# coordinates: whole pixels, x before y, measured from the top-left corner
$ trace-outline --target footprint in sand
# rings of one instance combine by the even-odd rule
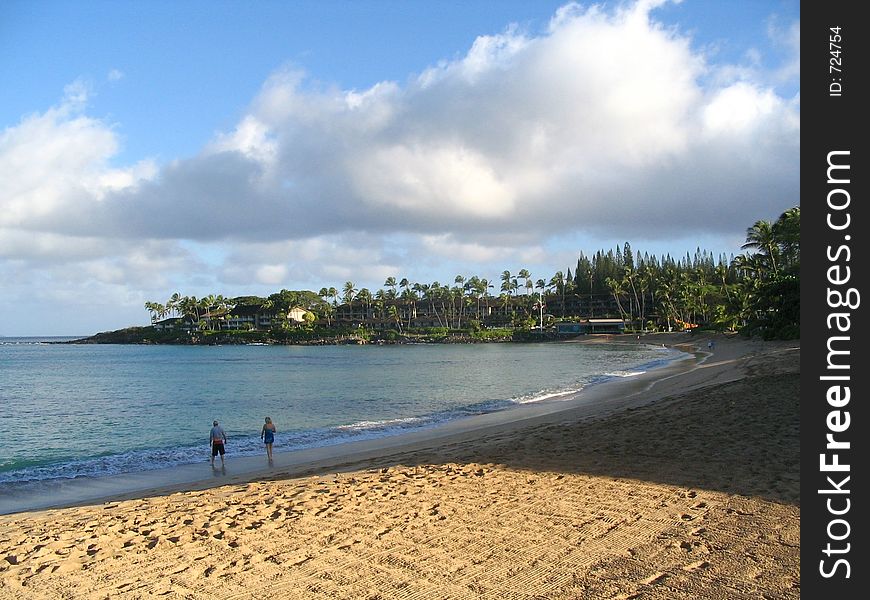
[[[662,572],[658,572],[640,581],[641,584],[646,585],[650,585],[655,584],[665,579],[668,575]]]
[[[681,568],[685,571],[691,572],[707,568],[711,565],[707,560],[702,560],[689,564]]]

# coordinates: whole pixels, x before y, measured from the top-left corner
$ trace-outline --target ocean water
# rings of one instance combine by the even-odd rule
[[[208,461],[208,433],[215,418],[229,435],[228,456],[264,454],[259,432],[267,415],[278,427],[274,450],[280,452],[390,435],[432,426],[465,416],[502,410],[531,402],[560,402],[590,385],[615,377],[629,377],[672,360],[679,353],[659,347],[629,344],[500,344],[369,346],[207,346],[67,345],[31,338],[0,338],[0,492],[6,487],[46,480],[113,475]]]

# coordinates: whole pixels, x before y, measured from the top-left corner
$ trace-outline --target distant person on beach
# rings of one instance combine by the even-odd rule
[[[227,437],[222,427],[220,427],[219,422],[215,419],[210,434],[211,456],[211,465],[214,466],[214,460],[216,455],[220,454],[221,464],[224,465],[225,444]]]
[[[266,448],[268,460],[271,465],[272,462],[272,447],[274,440],[274,436],[277,430],[270,417],[265,417],[265,423],[261,431],[261,438],[264,442]]]

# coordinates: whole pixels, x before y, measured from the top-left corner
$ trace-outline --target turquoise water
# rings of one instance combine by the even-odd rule
[[[373,346],[230,346],[216,347],[44,344],[32,339],[1,338],[0,351],[0,487],[49,479],[103,476],[208,461],[208,434],[213,419],[219,420],[229,436],[228,456],[263,454],[259,433],[266,415],[278,426],[274,450],[286,451],[396,434],[475,414],[507,409],[526,402],[557,402],[594,383],[613,377],[631,376],[673,358],[673,353],[663,348],[629,344],[497,344]]]

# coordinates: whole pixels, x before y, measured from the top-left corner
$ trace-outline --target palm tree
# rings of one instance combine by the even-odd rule
[[[365,318],[369,318],[369,311],[371,307],[372,299],[372,295],[370,291],[366,288],[362,288],[357,294],[357,298],[363,305],[365,309]]]
[[[384,286],[389,287],[392,293],[392,298],[396,298],[396,294],[397,282],[395,277],[389,276],[385,281]]]
[[[561,317],[565,319],[565,279],[564,275],[561,271],[557,271],[551,279],[549,285],[557,290],[561,295]]]
[[[626,313],[621,303],[620,299],[623,293],[625,293],[625,289],[622,282],[616,280],[608,277],[605,281],[606,284],[610,289],[619,310],[622,319],[625,320]]]
[[[348,306],[349,313],[352,321],[353,317],[353,307],[352,302],[354,298],[357,291],[352,281],[346,281],[343,287],[342,299]]]
[[[411,321],[414,316],[416,316],[416,302],[418,298],[416,290],[411,287],[407,279],[403,279],[404,285],[403,284],[404,289],[401,295],[401,299],[404,301],[408,308],[407,311],[407,326],[410,330],[411,325]]]
[[[453,314],[456,319],[456,327],[457,329],[461,328],[461,323],[464,310],[464,305],[465,277],[461,275],[456,275],[454,281],[455,285],[450,291],[451,303],[451,307]],[[459,305],[454,308],[455,304]]]
[[[728,267],[722,262],[721,262],[715,266],[715,274],[718,282],[721,283],[722,291],[726,298],[730,301],[730,292],[729,287],[727,282],[728,276]]]
[[[179,304],[182,314],[182,316],[188,318],[192,323],[197,324],[199,323],[200,308],[200,303],[195,296],[184,296],[181,300]]]
[[[151,313],[151,321],[152,325],[156,323],[165,313],[165,309],[164,305],[156,302],[146,301],[144,304],[145,309]]]
[[[747,229],[746,242],[740,247],[743,249],[750,249],[758,251],[768,261],[771,272],[775,278],[778,274],[778,260],[779,249],[776,236],[772,225],[769,221],[759,220],[751,227]]]
[[[390,317],[396,324],[398,328],[399,333],[402,334],[402,327],[401,320],[399,315],[398,310],[395,304],[389,305],[388,313]]]
[[[484,311],[488,317],[489,311],[489,300],[490,298],[489,289],[494,289],[494,285],[487,278],[481,278],[481,288],[483,289]]]
[[[539,310],[539,326],[542,333],[543,333],[543,313],[545,306],[544,293],[546,289],[546,283],[543,279],[539,279],[535,282],[534,286],[537,290],[538,288],[539,296],[538,306]]]
[[[318,292],[318,296],[323,300],[323,304],[322,311],[326,317],[327,321],[327,326],[331,326],[331,320],[332,312],[331,307],[328,302],[328,298],[330,297],[330,289],[324,287]]]
[[[781,251],[782,261],[784,267],[793,272],[799,272],[800,268],[800,206],[795,206],[782,213],[772,227],[772,232]]]
[[[430,314],[434,314],[438,320],[439,326],[443,327],[444,323],[437,309],[437,301],[442,298],[441,293],[441,286],[438,281],[434,281],[430,286],[423,285],[423,297],[428,300],[430,309]]]
[[[333,314],[334,316],[335,308],[331,303],[325,302],[321,305],[320,309],[323,313],[327,320],[327,327],[331,326],[331,321]]]
[[[350,305],[357,291],[352,281],[346,281],[343,287],[343,293],[342,300]]]
[[[179,314],[180,307],[179,306],[182,299],[181,295],[178,292],[174,292],[166,304],[167,313],[171,313],[177,315]]]
[[[530,273],[527,269],[523,268],[517,273],[517,278],[524,280],[523,286],[527,291],[532,289],[532,285]]]
[[[512,275],[511,275],[510,271],[506,270],[501,274],[501,279],[502,283],[500,288],[502,292],[506,292],[510,294],[512,289],[511,284]]]

